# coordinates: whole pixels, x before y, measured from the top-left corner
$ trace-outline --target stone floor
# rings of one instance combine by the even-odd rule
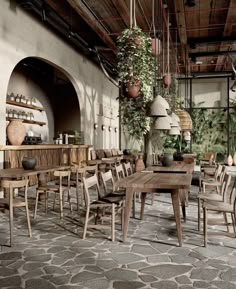
[[[208,248],[203,248],[203,237],[197,230],[196,188],[192,187],[191,199],[187,209],[188,219],[183,225],[183,248],[178,247],[175,225],[171,203],[170,196],[166,195],[155,196],[155,202],[153,206],[146,204],[144,220],[130,219],[128,242],[121,242],[121,236],[120,225],[117,223],[116,242],[111,242],[109,238],[109,232],[89,231],[86,241],[81,239],[83,229],[76,214],[70,215],[69,210],[63,221],[59,221],[58,212],[50,211],[46,217],[43,211],[43,207],[39,207],[39,214],[36,220],[31,219],[33,234],[32,239],[28,238],[24,210],[16,209],[14,229],[15,244],[13,248],[7,246],[9,240],[8,217],[0,211],[0,242],[1,246],[0,259],[0,288],[17,289],[25,288],[30,289],[80,289],[84,288],[99,289],[133,289],[137,288],[180,289],[207,288],[236,289],[236,239],[221,234],[227,228],[218,226],[221,235],[210,235]],[[30,208],[32,213],[34,205],[33,192],[30,199]],[[210,226],[209,231],[216,229]]]

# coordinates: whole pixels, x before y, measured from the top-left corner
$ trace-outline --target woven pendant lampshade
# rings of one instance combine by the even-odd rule
[[[170,130],[171,128],[170,122],[170,118],[167,116],[165,117],[158,117],[155,122],[154,125],[154,129],[159,130]]]
[[[190,116],[188,112],[184,110],[180,109],[179,109],[175,111],[176,115],[179,117],[180,121],[179,126],[180,124],[181,131],[191,131],[192,129],[192,121]]]
[[[169,131],[169,135],[180,135],[180,131],[178,127],[171,127],[171,129]]]

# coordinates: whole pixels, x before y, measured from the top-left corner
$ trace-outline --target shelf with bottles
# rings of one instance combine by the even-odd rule
[[[35,121],[33,120],[22,119],[23,121],[23,123],[32,124],[40,125],[41,126],[46,125],[46,122]],[[6,117],[7,122],[8,121],[11,121],[11,119],[20,119],[18,118],[14,118]]]
[[[12,93],[7,95],[7,99],[6,102],[7,104],[22,107],[32,109],[40,111],[44,111],[44,108],[36,105],[35,106],[36,100],[34,97],[27,97],[23,95],[18,95],[20,94],[15,95]]]

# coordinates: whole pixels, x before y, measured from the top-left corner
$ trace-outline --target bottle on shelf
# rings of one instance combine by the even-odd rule
[[[30,103],[30,98],[28,97],[26,97],[26,104],[30,105],[31,101]]]
[[[25,96],[24,95],[20,95],[20,99],[21,103],[24,103],[25,105],[26,101]]]
[[[17,110],[13,110],[12,113],[12,118],[18,118],[18,115]]]
[[[16,103],[17,102],[20,102],[20,96],[17,94],[15,98]]]
[[[13,111],[14,110],[10,109],[8,111],[8,116],[9,118],[13,118]]]
[[[34,115],[31,111],[30,116],[30,120],[34,120]]]
[[[10,94],[10,99],[11,101],[15,101],[15,97],[13,93]]]

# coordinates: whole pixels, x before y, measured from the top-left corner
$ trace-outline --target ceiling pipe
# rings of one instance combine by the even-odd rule
[[[228,50],[224,51],[221,51],[203,52],[189,53],[189,57],[193,59],[194,58],[207,56],[218,55],[231,55],[236,54],[236,50]]]

